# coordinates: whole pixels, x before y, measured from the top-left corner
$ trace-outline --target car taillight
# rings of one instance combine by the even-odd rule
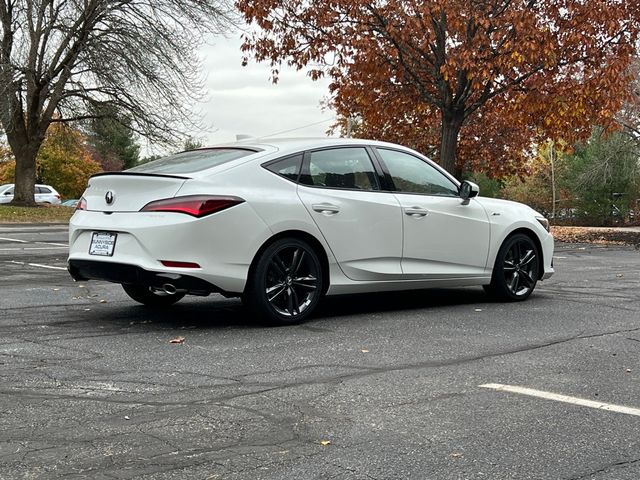
[[[140,211],[149,212],[171,212],[187,214],[198,218],[218,212],[239,204],[244,202],[244,199],[238,197],[230,196],[190,195],[192,196],[186,196],[170,198],[151,202],[144,206]]]
[[[85,210],[87,209],[87,205],[86,200],[83,196],[78,202],[76,205],[76,210]]]

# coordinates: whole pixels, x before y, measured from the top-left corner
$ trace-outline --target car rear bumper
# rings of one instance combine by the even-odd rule
[[[116,283],[137,285],[162,289],[169,285],[175,289],[197,295],[207,295],[214,292],[227,296],[231,296],[231,294],[204,280],[193,276],[168,272],[158,272],[150,271],[135,265],[111,262],[84,260],[72,260],[68,260],[68,270],[73,279],[77,281],[92,280],[101,280]]]

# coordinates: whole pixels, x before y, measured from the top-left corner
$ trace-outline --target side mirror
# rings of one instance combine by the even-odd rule
[[[462,199],[465,200],[475,197],[479,195],[479,186],[472,182],[465,180],[460,186],[459,190],[459,194]]]

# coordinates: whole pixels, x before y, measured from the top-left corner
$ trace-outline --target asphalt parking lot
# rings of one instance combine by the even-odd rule
[[[65,271],[67,230],[63,225],[3,225],[0,234],[0,478],[307,479],[639,479],[640,470],[640,252],[631,247],[559,245],[555,256],[556,276],[540,284],[529,302],[514,304],[491,303],[479,288],[354,296],[327,300],[313,320],[299,326],[269,329],[256,326],[236,300],[188,297],[171,309],[150,311],[128,299],[119,286],[98,282],[74,283]],[[169,341],[183,336],[183,344]]]

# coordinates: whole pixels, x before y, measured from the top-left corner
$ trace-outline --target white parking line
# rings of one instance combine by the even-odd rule
[[[10,238],[0,237],[0,241],[5,241],[23,243],[30,243],[27,241],[18,239],[14,239]]]
[[[25,265],[35,267],[44,268],[49,269],[62,270],[66,271],[68,269],[65,267],[60,267],[47,265],[32,263],[28,263],[16,261],[9,261],[6,263],[10,263],[20,265]]]
[[[62,247],[58,246],[60,247],[32,247],[10,248],[0,248],[0,251],[21,251],[40,250],[65,250],[69,247],[66,246]]]
[[[566,403],[608,411],[637,416],[640,416],[640,409],[618,405],[600,402],[564,395],[563,395],[529,388],[493,383],[481,385],[478,387],[519,394]]]

